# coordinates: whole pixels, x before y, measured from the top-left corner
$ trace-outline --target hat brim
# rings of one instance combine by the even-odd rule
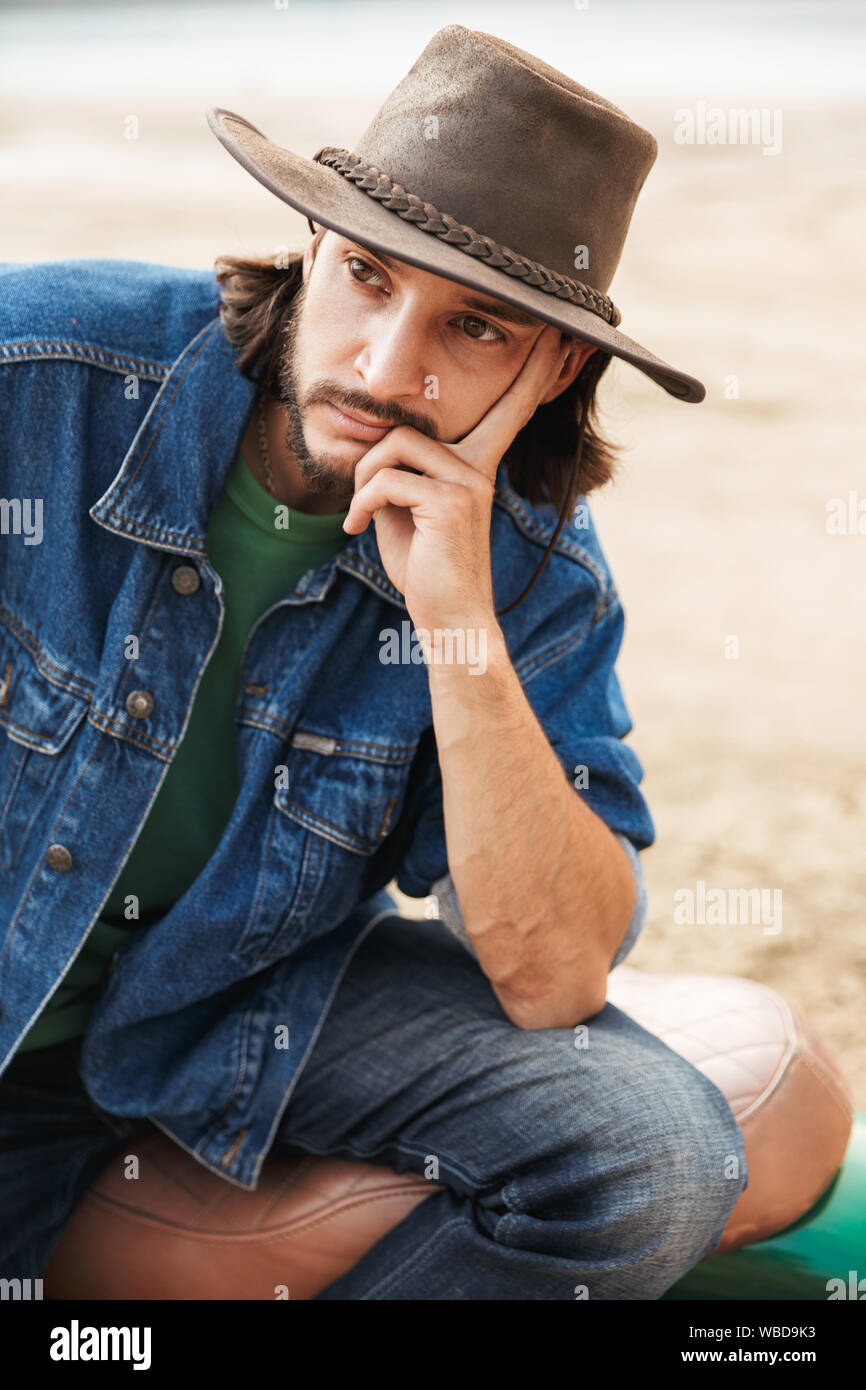
[[[706,393],[703,383],[667,363],[593,313],[507,276],[504,271],[491,267],[412,225],[368,196],[338,172],[277,145],[239,115],[215,106],[207,111],[208,125],[230,154],[267,189],[311,220],[367,247],[502,300],[633,365],[677,399],[695,403],[702,401]]]

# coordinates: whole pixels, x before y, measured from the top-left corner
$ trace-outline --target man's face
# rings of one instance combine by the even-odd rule
[[[387,426],[408,425],[432,438],[451,444],[466,435],[513,382],[545,324],[505,304],[431,273],[373,252],[329,230],[304,255],[304,283],[296,295],[286,327],[280,367],[280,397],[288,419],[287,441],[307,486],[347,506],[354,494],[354,468]],[[592,348],[575,340],[575,349],[544,399],[549,399],[568,386]],[[341,410],[379,425],[361,439]]]

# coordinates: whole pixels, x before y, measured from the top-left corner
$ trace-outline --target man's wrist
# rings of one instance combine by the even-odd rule
[[[429,623],[413,622],[415,632],[424,654],[430,680],[440,684],[463,678],[468,675],[473,677],[473,683],[486,674],[493,675],[511,665],[503,632],[494,615],[456,617]]]

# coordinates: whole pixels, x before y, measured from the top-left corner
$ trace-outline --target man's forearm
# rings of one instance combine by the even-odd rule
[[[428,667],[434,725],[443,784],[443,802],[449,870],[471,942],[504,1010],[517,1025],[527,1028],[572,1026],[603,1007],[608,967],[631,921],[635,900],[634,878],[626,854],[606,825],[578,796],[563,771],[520,685],[499,626],[486,626],[486,670],[473,674],[469,666],[431,660]]]

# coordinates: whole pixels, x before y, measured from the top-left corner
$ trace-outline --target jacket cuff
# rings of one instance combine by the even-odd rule
[[[635,944],[645,924],[648,910],[648,895],[643,871],[638,852],[631,841],[624,835],[614,832],[616,838],[623,848],[629,860],[634,877],[636,894],[635,905],[631,921],[608,969],[612,970],[623,961]]]
[[[439,918],[470,953],[477,959],[477,953],[466,930],[456,893],[450,874],[447,874],[433,883],[431,891],[437,898]]]

